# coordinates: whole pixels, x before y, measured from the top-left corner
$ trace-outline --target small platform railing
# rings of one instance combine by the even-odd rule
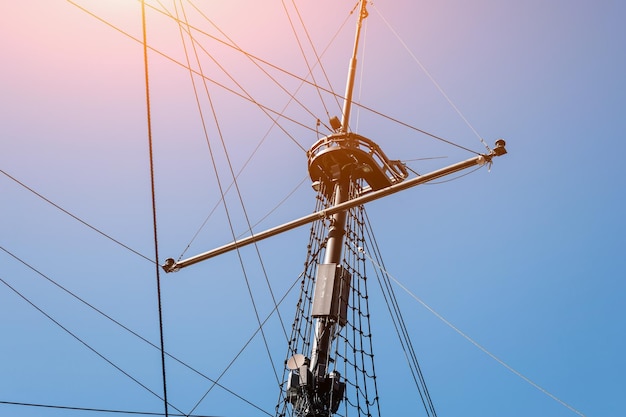
[[[336,133],[318,140],[307,152],[309,173],[312,180],[324,182],[327,187],[337,180],[344,175],[350,175],[352,179],[362,178],[368,185],[370,190],[378,190],[400,182],[409,176],[404,164],[397,160],[390,160],[374,141],[354,133]]]

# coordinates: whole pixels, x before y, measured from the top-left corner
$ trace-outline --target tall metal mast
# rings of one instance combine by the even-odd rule
[[[334,319],[328,315],[320,314],[316,324],[316,331],[311,360],[311,366],[314,378],[322,378],[327,372],[327,361],[336,323]],[[357,25],[353,51],[349,66],[340,131],[340,135],[347,138],[356,70],[359,40],[363,21],[367,16],[366,0],[361,0],[359,17],[357,21]],[[346,211],[344,210],[333,215],[328,233],[327,244],[325,252],[324,265],[340,266],[346,222]],[[352,167],[348,165],[332,171],[331,176],[331,182],[330,186],[333,191],[332,197],[333,205],[336,206],[346,201],[348,196],[348,190],[350,186]],[[341,301],[333,299],[326,302],[331,305]],[[333,294],[333,298],[339,298],[341,294]]]
[[[352,104],[352,99],[354,87],[356,71],[358,50],[361,30],[364,19],[367,18],[368,14],[366,7],[367,0],[362,0],[360,6],[359,18],[358,18],[357,23],[353,51],[349,66],[349,70],[347,80],[342,116],[342,120],[341,133],[347,133],[349,127],[349,123]]]
[[[341,210],[332,215],[327,235],[323,265],[318,265],[312,313],[316,320],[310,363],[306,360],[299,364],[293,363],[295,373],[290,374],[289,385],[293,393],[290,398],[296,415],[307,417],[328,416],[335,413],[344,395],[345,385],[337,371],[328,372],[331,348],[337,327],[345,325],[350,281],[350,276],[341,266],[346,223],[346,210]],[[336,207],[348,200],[355,167],[353,163],[344,164],[341,160],[352,157],[344,150],[345,146],[353,147],[351,136],[348,132],[357,61],[358,47],[363,20],[367,17],[366,0],[361,0],[353,51],[350,61],[344,100],[341,125],[337,126],[337,120],[330,121],[337,133],[321,140],[308,151],[310,176],[317,182],[320,192],[327,193],[326,198]]]
[[[342,224],[340,212],[469,168],[490,163],[494,157],[506,154],[505,141],[501,139],[496,141],[495,148],[486,154],[480,154],[471,158],[403,182],[408,173],[404,165],[399,161],[389,159],[375,142],[362,136],[348,131],[356,69],[359,39],[363,20],[367,17],[366,0],[361,0],[360,9],[352,57],[350,63],[343,108],[342,122],[335,118],[330,121],[335,133],[319,140],[307,151],[309,172],[314,188],[320,190],[323,185],[331,185],[327,189],[334,190],[336,184],[341,184],[341,169],[348,167],[352,170],[352,181],[362,179],[367,183],[366,187],[361,188],[356,197],[346,201],[343,193],[334,191],[334,206],[241,239],[206,252],[178,261],[172,258],[166,259],[163,265],[165,272],[175,272],[181,269],[225,253],[333,215],[335,225]],[[342,230],[329,231],[329,235],[335,235]]]
[[[504,140],[498,140],[494,149],[490,152],[403,182],[409,175],[401,161],[390,160],[374,141],[350,131],[349,127],[360,37],[363,21],[368,15],[366,7],[368,0],[361,0],[352,55],[350,61],[341,119],[334,117],[329,121],[335,132],[318,140],[307,152],[309,174],[315,188],[326,203],[325,209],[285,224],[181,261],[169,258],[163,266],[166,272],[173,272],[179,269],[306,224],[322,219],[329,219],[329,225],[325,241],[323,262],[315,268],[314,289],[310,317],[315,319],[313,339],[308,358],[303,353],[296,353],[285,363],[290,371],[286,386],[285,406],[291,403],[293,415],[299,417],[329,417],[335,414],[344,398],[346,390],[346,382],[336,370],[331,370],[332,362],[331,355],[336,336],[348,322],[347,313],[352,276],[343,265],[343,253],[348,211],[375,199],[478,165],[491,162],[492,158],[506,153]]]

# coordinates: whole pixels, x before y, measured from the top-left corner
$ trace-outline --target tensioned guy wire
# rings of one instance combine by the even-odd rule
[[[8,401],[0,401],[0,404],[43,409],[68,410],[71,411],[82,411],[95,413],[99,413],[125,415],[154,416],[162,416],[165,414],[161,413],[144,411],[116,410],[112,409],[96,408],[81,407],[61,405],[44,404]],[[173,417],[218,417],[220,416],[200,415],[191,415],[179,413],[169,415]]]
[[[412,58],[446,100],[459,116],[472,131],[486,148],[489,153],[491,150],[487,144],[481,136],[444,91],[443,89],[421,62],[410,49],[404,41],[381,13],[374,4],[374,8],[380,17],[389,29],[394,35]]]
[[[308,69],[308,73],[310,74],[314,84],[318,84],[315,78],[314,73],[307,57],[300,39],[297,32],[290,14],[284,1],[284,0],[280,3],[282,3],[285,14],[290,24],[294,38],[299,48],[298,48]],[[295,2],[293,2],[293,5],[302,25],[302,27],[305,33],[310,45],[315,53],[317,59],[317,63],[321,63],[318,57],[313,44],[311,41],[309,34],[303,22]],[[330,119],[330,115],[328,109],[319,89],[316,89],[317,94],[324,109],[328,119]]]
[[[1,169],[0,170],[1,173],[19,185],[44,201],[81,223],[96,232],[124,248],[137,255],[152,263],[156,262],[142,254],[104,232],[93,226],[47,198],[27,185]]]
[[[195,71],[176,59],[153,47],[148,48],[175,64],[187,69],[209,82],[238,97],[254,103],[263,110],[281,117],[297,125],[314,133],[317,133],[316,129],[287,116],[283,112],[274,110],[258,102],[254,102],[248,97],[232,89],[217,81]],[[454,142],[423,130],[378,111],[370,107],[360,103],[354,102],[353,105],[361,108],[388,120],[437,140],[467,151],[473,154],[479,155],[480,153],[460,145]],[[250,58],[299,80],[304,83],[315,87],[328,94],[338,95],[332,91],[317,85],[306,79],[289,72],[284,69],[225,42],[210,35],[191,25],[186,25],[191,29],[195,30],[225,45],[236,49]],[[65,0],[69,3],[98,20],[116,30],[135,41],[141,43],[141,40],[132,35],[71,0]],[[296,144],[304,150],[300,144],[292,138]],[[162,11],[155,9],[158,13]]]
[[[449,327],[491,358],[508,370],[532,386],[570,410],[582,417],[586,417],[583,413],[579,411],[572,406],[560,399],[518,371],[496,356],[446,319],[413,293],[367,253],[364,248],[360,247],[357,249],[362,252],[372,263],[375,267],[379,269],[391,278],[398,286],[440,320]]]
[[[158,350],[159,346],[157,345],[111,316],[102,311],[62,285],[27,262],[2,246],[0,246],[0,251],[4,252],[11,257],[76,300],[119,327],[154,348]],[[271,416],[268,412],[220,383],[216,380],[211,378],[177,357],[169,353],[165,352],[168,357],[203,378],[232,395],[260,411]],[[298,281],[300,276],[292,285],[278,302],[279,306],[282,303]],[[263,324],[267,322],[278,306],[263,320]],[[241,351],[246,347],[259,330],[257,330],[246,344]],[[31,303],[32,306],[38,309],[35,305]],[[158,413],[158,415],[163,415],[163,413]],[[170,413],[170,416],[174,415]]]
[[[167,383],[166,376],[163,321],[160,276],[160,269],[158,245],[156,202],[153,150],[150,96],[148,54],[145,4],[145,0],[141,1],[141,18],[143,41],[143,53],[145,86],[146,102],[147,130],[149,146],[149,161],[151,185],[152,214],[153,220],[153,233],[155,256],[155,270],[157,289],[158,314],[159,326],[162,378],[164,410],[165,416],[168,417]]]
[[[105,361],[147,391],[158,398],[163,399],[159,394],[154,391],[117,365],[78,336],[42,309],[36,305],[28,298],[2,278],[0,278],[0,282],[42,314],[69,335],[82,344],[82,345]],[[179,412],[183,412],[182,411],[173,406],[171,406]]]
[[[249,227],[251,227],[243,201],[241,196],[236,178],[218,119],[215,106],[203,73],[202,67],[196,46],[196,42],[194,38],[190,36],[190,44],[203,82],[205,97],[207,98],[219,140],[222,146],[233,180],[233,184],[236,190]],[[188,49],[185,46],[185,54],[198,108],[200,114],[205,137],[219,191],[230,230],[234,239],[236,235],[233,226],[230,210],[226,202],[224,188],[217,167],[215,159],[215,155],[208,132],[206,122],[204,118],[197,87],[193,77]],[[260,317],[248,276],[247,270],[244,264],[242,256],[238,249],[237,254],[242,271],[262,338],[265,345],[269,360],[276,377],[277,383],[279,383],[278,375],[274,365],[265,333],[262,326]],[[182,25],[188,26],[186,16],[181,2],[181,9],[185,20],[181,22],[178,18],[178,10],[177,13],[177,21]],[[193,407],[190,412],[194,411],[204,399],[210,390],[210,388],[196,403]],[[265,272],[261,258],[257,248],[257,252],[269,287],[269,281]],[[184,46],[185,44],[181,25],[179,26]],[[277,306],[273,293],[270,286],[270,290],[275,306]]]

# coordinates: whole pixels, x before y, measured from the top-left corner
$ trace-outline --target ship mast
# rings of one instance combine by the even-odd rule
[[[376,143],[362,136],[349,132],[349,121],[352,105],[352,97],[356,70],[358,46],[363,20],[367,17],[366,0],[361,0],[360,9],[353,51],[350,63],[341,121],[334,116],[329,123],[336,132],[319,140],[307,151],[309,172],[314,188],[319,190],[321,185],[330,183],[332,188],[342,182],[334,178],[337,167],[344,163],[352,166],[353,174],[358,174],[368,185],[360,190],[356,196],[347,201],[344,194],[339,193],[339,197],[334,198],[334,206],[258,233],[254,233],[249,236],[197,255],[181,260],[167,258],[162,266],[165,272],[175,272],[181,269],[296,228],[306,225],[330,216],[340,216],[334,223],[342,224],[340,212],[375,200],[469,168],[490,163],[494,157],[506,154],[505,141],[501,139],[497,140],[494,148],[486,154],[479,154],[471,158],[403,182],[408,175],[406,168],[400,161],[389,160]]]
[[[314,304],[314,314],[320,315],[317,321],[311,360],[311,368],[315,379],[323,378],[327,374],[328,358],[330,354],[330,347],[337,323],[332,315],[333,311],[319,313],[315,311],[318,304]],[[341,125],[339,129],[340,136],[348,138],[349,123],[355,79],[359,41],[363,20],[367,17],[366,0],[361,0],[359,16],[357,23],[353,52],[350,61],[344,100]],[[342,250],[346,223],[346,211],[342,210],[332,216],[327,237],[327,243],[323,265],[328,266],[332,272],[332,267],[339,267],[341,263]],[[343,203],[348,199],[348,191],[352,178],[351,171],[352,167],[346,166],[325,174],[331,177],[332,200],[335,207]],[[316,297],[316,302],[332,306],[339,305],[341,294],[345,298],[345,294],[330,292],[335,299],[323,300],[321,296]],[[340,269],[336,269],[337,276],[331,279],[347,279],[345,274],[341,275]],[[338,286],[339,289],[344,289],[350,282]],[[324,295],[328,297],[329,292],[327,290]]]
[[[274,228],[267,230],[184,260],[167,259],[163,267],[166,272],[171,272],[300,226],[324,219],[328,221],[322,262],[314,268],[314,288],[309,320],[315,319],[312,343],[309,350],[310,358],[301,353],[293,353],[286,363],[289,374],[285,388],[285,404],[291,404],[293,415],[297,417],[330,417],[336,413],[346,394],[346,382],[336,369],[331,369],[333,346],[337,344],[336,337],[348,322],[347,312],[353,276],[343,264],[343,250],[349,211],[368,202],[474,166],[492,162],[492,158],[506,153],[504,140],[498,140],[494,149],[489,152],[429,173],[404,181],[409,176],[405,166],[399,161],[389,159],[374,141],[350,131],[350,119],[360,38],[363,21],[368,15],[366,7],[368,0],[361,0],[352,54],[350,60],[341,119],[334,117],[329,121],[334,133],[320,139],[307,151],[309,175],[321,200],[325,202],[325,208],[312,214]]]

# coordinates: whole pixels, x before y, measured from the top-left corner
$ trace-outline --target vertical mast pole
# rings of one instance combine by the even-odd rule
[[[358,23],[357,24],[354,45],[352,56],[350,62],[343,108],[342,117],[342,123],[341,130],[343,133],[347,133],[349,128],[349,122],[352,104],[352,99],[354,87],[356,71],[358,49],[362,24],[363,20],[369,15],[366,9],[367,0],[361,0]]]
[[[311,367],[313,374],[316,378],[323,378],[327,372],[331,345],[337,324],[327,316],[317,319],[311,359]],[[367,17],[366,4],[368,0],[361,0],[353,51],[349,67],[343,108],[341,133],[347,134],[348,130],[356,70],[359,40],[363,20]],[[347,214],[345,210],[332,215],[324,258],[324,264],[341,265],[343,244],[345,233]],[[334,180],[333,204],[337,205],[347,201],[350,184],[350,178],[342,172]]]

